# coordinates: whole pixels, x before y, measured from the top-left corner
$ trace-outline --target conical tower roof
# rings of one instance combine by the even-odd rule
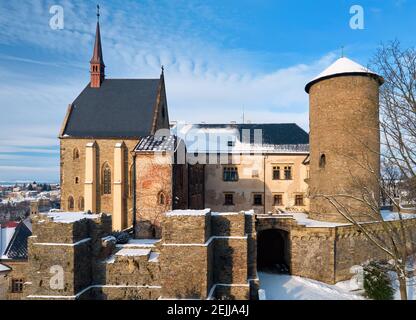
[[[305,90],[308,94],[312,85],[322,80],[337,76],[346,75],[361,75],[359,74],[367,75],[375,77],[379,80],[381,85],[384,81],[383,78],[376,73],[346,57],[342,57],[337,60],[331,65],[316,77],[313,79],[306,85]]]
[[[95,42],[94,46],[93,55],[90,62],[93,63],[99,63],[103,65],[104,65],[101,42],[100,29],[99,21],[97,21],[96,31]]]

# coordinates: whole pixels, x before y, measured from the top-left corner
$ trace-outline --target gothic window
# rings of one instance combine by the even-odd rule
[[[79,150],[76,148],[74,148],[73,151],[73,160],[75,160],[79,159]]]
[[[69,196],[68,201],[68,210],[70,210],[70,211],[74,210],[74,198],[71,196]]]
[[[110,167],[106,162],[103,167],[102,176],[103,194],[106,195],[111,194],[111,171]]]
[[[162,192],[160,192],[158,196],[158,204],[161,205],[165,205],[166,203],[166,198],[164,193]]]
[[[81,195],[81,197],[79,197],[78,203],[78,207],[79,211],[84,211],[84,199]]]
[[[134,183],[133,179],[134,181],[134,174],[133,170],[134,168],[133,163],[130,167],[129,174],[129,196],[131,197],[133,196],[134,188],[133,183]]]
[[[326,165],[326,158],[325,154],[321,154],[319,162],[319,167],[322,169],[324,169]]]

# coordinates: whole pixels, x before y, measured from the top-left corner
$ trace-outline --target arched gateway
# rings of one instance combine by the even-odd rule
[[[290,273],[290,248],[289,233],[286,231],[278,229],[267,229],[258,232],[257,239],[257,269],[260,271],[266,271],[280,273]]]

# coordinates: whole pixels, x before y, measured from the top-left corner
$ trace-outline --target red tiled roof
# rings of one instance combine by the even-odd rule
[[[11,221],[1,224],[1,228],[16,228],[19,223],[20,222]]]

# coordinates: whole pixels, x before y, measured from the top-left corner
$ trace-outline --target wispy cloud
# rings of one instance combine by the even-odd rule
[[[202,1],[189,2],[181,1],[124,1],[119,7],[103,5],[101,18],[104,58],[108,77],[159,77],[160,65],[165,64],[168,100],[171,120],[191,122],[217,122],[240,121],[244,107],[246,119],[256,122],[296,122],[307,130],[308,124],[308,98],[303,89],[306,82],[313,77],[334,60],[335,55],[330,53],[307,64],[301,63],[291,66],[269,69],[264,68],[274,57],[268,53],[251,51],[243,48],[226,47],[221,43],[228,37],[223,30],[241,27],[238,22],[223,18],[220,11],[214,11]],[[59,168],[57,135],[68,104],[72,102],[88,81],[88,62],[90,57],[95,29],[94,3],[79,1],[59,1],[64,8],[65,27],[62,31],[49,29],[49,7],[55,2],[36,0],[30,1],[0,2],[0,46],[17,50],[17,52],[0,55],[0,78],[9,80],[0,82],[0,105],[3,113],[0,123],[0,180],[12,179],[14,172],[17,179],[25,179],[25,174],[58,179]],[[36,153],[51,153],[50,161],[45,162],[45,157],[39,157]]]

